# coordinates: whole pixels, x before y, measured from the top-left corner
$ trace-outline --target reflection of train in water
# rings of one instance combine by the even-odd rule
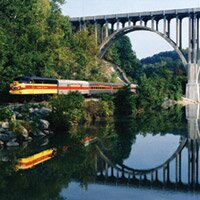
[[[87,94],[89,95],[103,93],[114,93],[121,89],[125,86],[124,84],[116,83],[94,82],[83,81],[71,80],[62,80],[50,78],[34,77],[28,77],[24,76],[26,77],[21,77],[14,79],[14,80],[10,85],[10,94],[25,95],[30,95],[51,94],[66,94],[70,91],[78,91],[83,94]],[[137,85],[131,83],[130,87],[132,92],[135,92],[136,90]]]
[[[18,170],[23,169],[21,170],[29,169],[42,163],[48,160],[49,160],[55,156],[57,152],[57,149],[55,148],[50,148],[52,149],[48,149],[35,154],[25,158],[19,158],[15,169]],[[96,142],[97,140],[97,138],[93,136],[87,136],[81,140],[81,143],[85,146],[87,146]],[[63,148],[63,152],[66,152],[69,146],[64,146]]]
[[[44,162],[52,158],[56,153],[56,149],[54,148],[52,149],[48,149],[39,153],[33,155],[25,158],[20,158],[18,161],[18,163],[16,167],[16,170],[23,169],[27,169],[32,168],[32,167]]]

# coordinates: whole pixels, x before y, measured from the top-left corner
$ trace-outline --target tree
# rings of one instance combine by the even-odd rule
[[[72,127],[78,125],[84,117],[84,98],[81,93],[77,92],[71,92],[67,95],[61,95],[53,97],[50,103],[52,111],[50,114],[49,118],[52,125],[52,128],[56,130],[68,130]]]
[[[115,116],[118,117],[130,117],[135,114],[136,110],[136,101],[137,95],[130,91],[130,90],[129,86],[125,86],[124,89],[118,91],[115,95],[114,101],[115,107]]]
[[[130,40],[128,36],[124,36],[119,38],[118,38],[113,45],[110,51],[106,54],[105,58],[118,66],[123,70],[124,70],[127,75],[136,81],[141,74],[140,68],[141,69],[140,63],[136,56],[135,52],[132,50],[132,46]]]

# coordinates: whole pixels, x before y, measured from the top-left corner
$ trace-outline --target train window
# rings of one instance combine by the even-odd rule
[[[57,84],[58,83],[57,79],[52,79],[54,78],[50,79],[52,78],[43,78],[37,77],[39,78],[33,78],[34,83],[36,83],[40,84],[38,83],[43,84]]]
[[[17,77],[19,78],[15,78],[14,81],[18,81],[20,83],[30,83],[31,82],[31,78],[29,77]]]

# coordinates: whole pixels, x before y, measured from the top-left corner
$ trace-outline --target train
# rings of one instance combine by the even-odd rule
[[[63,94],[67,94],[71,91],[78,91],[82,94],[86,95],[90,95],[104,93],[111,93],[109,94],[115,93],[119,90],[123,88],[126,84],[118,83],[97,82],[93,82],[78,80],[64,80],[52,78],[36,77],[23,76],[21,77],[15,78],[11,84],[10,85],[9,93],[15,95],[52,95],[56,94],[59,95]],[[130,84],[130,89],[132,92],[136,92],[137,85],[135,84]]]

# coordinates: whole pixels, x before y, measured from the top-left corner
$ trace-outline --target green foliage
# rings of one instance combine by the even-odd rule
[[[132,50],[132,46],[130,40],[128,36],[125,36],[118,38],[115,42],[112,47],[108,52],[105,57],[106,60],[110,61],[118,66],[123,70],[124,70],[127,75],[131,78],[135,80],[137,80],[139,76],[140,78],[141,72],[140,72],[141,67],[140,63],[136,56],[135,52]]]
[[[136,99],[137,95],[130,91],[130,87],[128,86],[127,86],[123,89],[118,91],[115,95],[114,101],[115,107],[115,115],[121,117],[126,116],[126,117],[134,115],[136,112]]]
[[[6,120],[11,120],[13,118],[14,114],[12,110],[13,109],[11,109],[8,107],[4,107],[0,108],[0,119],[1,121]]]
[[[105,57],[108,60],[112,62],[121,68],[126,72],[127,76],[134,80],[133,82],[138,83],[139,87],[138,86],[137,92],[139,96],[134,100],[137,108],[148,109],[156,109],[160,108],[165,98],[169,98],[175,100],[180,100],[184,92],[187,79],[183,65],[178,55],[175,51],[166,52],[162,52],[151,57],[143,59],[139,62],[134,52],[133,52],[129,38],[126,36],[122,37],[117,39],[116,40],[112,47],[107,53]],[[183,54],[188,54],[185,50]]]
[[[10,127],[9,127],[11,131],[21,136],[21,134],[22,136],[24,132],[28,131],[28,132],[32,130],[32,127],[30,122],[28,122],[21,120],[14,120],[16,121],[12,121],[10,124]]]
[[[94,122],[102,120],[103,121],[107,120],[111,117],[113,116],[114,108],[114,106],[112,102],[109,102],[104,100],[101,100],[97,101],[89,101],[85,103],[86,115],[85,117],[86,121],[90,122]]]
[[[160,107],[164,100],[165,96],[164,86],[164,82],[163,79],[161,80],[156,76],[152,78],[147,78],[146,76],[142,76],[140,82],[138,89],[139,101],[138,99],[139,104],[139,108],[151,109],[156,107]]]
[[[84,115],[84,99],[82,95],[78,92],[71,92],[67,95],[61,95],[53,97],[50,102],[50,105],[52,109],[52,111],[50,114],[49,118],[53,129],[58,130],[56,129],[63,130],[61,129],[67,130],[74,126],[79,124],[83,119]]]
[[[1,92],[6,92],[13,78],[24,75],[50,77],[66,79],[79,79],[103,81],[105,76],[101,69],[101,65],[96,57],[97,51],[97,47],[94,36],[94,32],[89,29],[72,34],[72,28],[68,17],[62,15],[60,7],[65,1],[63,0],[33,0],[27,1],[15,0],[3,1],[1,7],[2,7],[0,15],[0,55],[1,59],[0,64],[0,87]]]

